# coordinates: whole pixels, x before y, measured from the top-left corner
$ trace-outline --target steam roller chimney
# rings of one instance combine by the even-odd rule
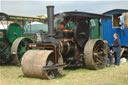
[[[47,10],[48,22],[48,36],[50,37],[54,37],[55,36],[54,29],[54,6],[47,6]]]

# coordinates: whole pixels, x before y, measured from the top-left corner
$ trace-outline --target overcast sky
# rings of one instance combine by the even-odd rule
[[[18,15],[30,16],[45,15],[47,14],[46,7],[48,5],[54,5],[55,7],[55,13],[57,13],[67,11],[74,11],[74,10],[87,12],[98,13],[102,13],[112,9],[128,9],[128,0],[98,0],[100,1],[94,0],[59,0],[61,1],[57,0],[0,0],[0,12],[4,12],[9,14]]]

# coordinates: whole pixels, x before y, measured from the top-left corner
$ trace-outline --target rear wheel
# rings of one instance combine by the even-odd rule
[[[93,40],[89,40],[86,44],[84,48],[84,61],[87,68],[92,69],[102,69],[106,66],[107,62],[108,57],[107,59],[107,53],[106,46],[105,46],[103,41],[101,40],[95,39],[91,39]]]
[[[11,47],[11,53],[12,57],[11,55],[12,59],[12,63],[15,64],[20,64],[21,62],[21,60],[23,55],[27,50],[27,45],[28,43],[32,43],[33,41],[31,39],[23,37],[20,37],[16,39],[13,43]]]

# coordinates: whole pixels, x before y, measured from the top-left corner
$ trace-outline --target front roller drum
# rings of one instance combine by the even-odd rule
[[[91,39],[93,40],[89,40],[86,44],[84,48],[84,61],[87,68],[92,69],[96,69],[94,70],[101,69],[102,69],[106,66],[107,62],[107,58],[108,60],[107,56],[107,52],[106,47],[103,41],[98,39]]]
[[[51,50],[28,50],[23,56],[22,58],[21,67],[24,74],[24,76],[29,77],[41,78],[46,79],[52,79],[57,77],[61,74],[62,70],[62,68],[60,68],[52,70],[43,70],[43,67],[47,66],[51,66],[55,64],[54,63],[52,59],[53,57],[52,55],[53,51]],[[58,64],[62,64],[63,62],[61,57],[59,57],[57,62]]]

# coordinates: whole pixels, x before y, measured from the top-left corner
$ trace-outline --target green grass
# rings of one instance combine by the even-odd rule
[[[22,72],[20,68],[21,67],[13,66],[0,66],[0,85],[128,85],[128,62],[121,64],[121,66],[117,67],[106,67],[105,69],[101,70],[96,70],[98,71],[85,69],[84,68],[80,69],[70,70],[64,70],[63,75],[62,77],[56,79],[50,80],[41,79],[37,78],[30,78],[24,77]]]

